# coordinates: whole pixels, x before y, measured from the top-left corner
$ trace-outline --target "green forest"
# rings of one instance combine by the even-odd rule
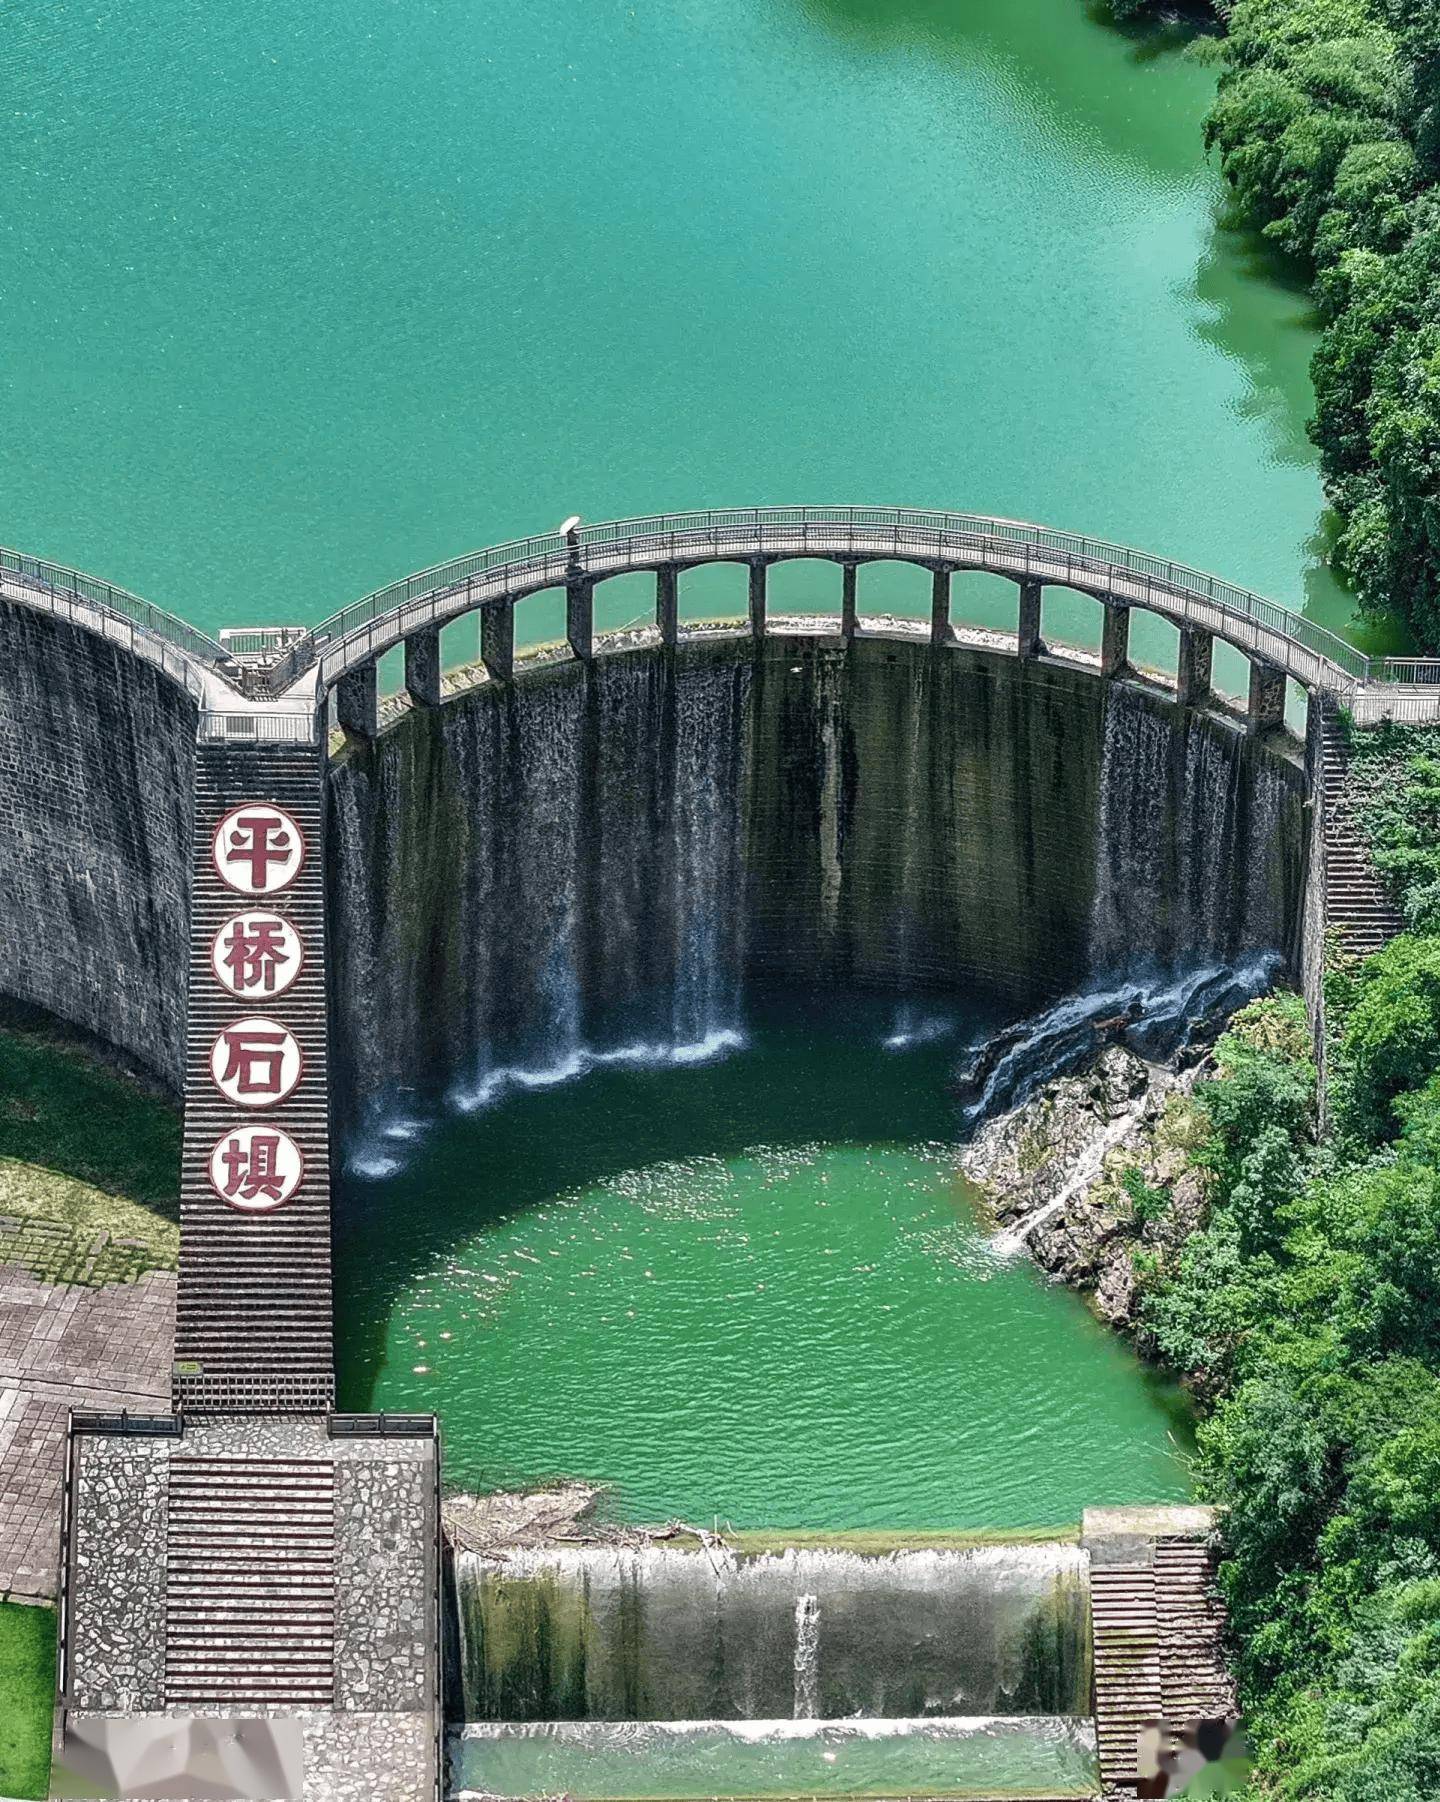
[[[1423,652],[1440,650],[1440,191],[1440,4],[1435,0],[1237,0],[1217,7],[1225,28],[1222,75],[1205,131],[1244,221],[1309,273],[1324,330],[1312,367],[1317,409],[1310,430],[1320,452],[1326,489],[1341,523],[1334,558],[1367,613],[1400,615]],[[1154,0],[1114,0],[1120,17],[1154,9]]]
[[[1195,1092],[1205,1131],[1192,1161],[1209,1175],[1209,1223],[1167,1262],[1135,1258],[1146,1290],[1141,1330],[1147,1351],[1183,1374],[1201,1402],[1200,1473],[1204,1496],[1227,1509],[1222,1576],[1231,1613],[1243,1705],[1256,1745],[1259,1794],[1323,1802],[1417,1802],[1440,1795],[1440,766],[1433,734],[1391,727],[1355,735],[1352,753],[1376,860],[1391,880],[1411,928],[1359,965],[1334,946],[1326,985],[1329,1118],[1319,1127],[1311,1034],[1299,996],[1270,996],[1241,1011],[1217,1047],[1217,1073]]]

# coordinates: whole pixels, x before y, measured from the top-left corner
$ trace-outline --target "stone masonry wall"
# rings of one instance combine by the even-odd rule
[[[168,1441],[81,1436],[77,1469],[71,1602],[72,1705],[78,1709],[132,1712],[159,1711],[164,1704]]]
[[[76,626],[0,600],[0,888],[5,918],[0,937],[0,994],[36,1006],[77,1025],[141,1063],[178,1095],[183,1078],[195,702],[152,665]]]
[[[337,1706],[354,1711],[403,1711],[426,1708],[430,1692],[429,1556],[433,1555],[431,1468],[416,1461],[351,1461],[336,1464],[337,1569],[336,1674]]]

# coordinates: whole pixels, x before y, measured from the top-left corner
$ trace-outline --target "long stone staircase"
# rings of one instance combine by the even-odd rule
[[[334,1466],[323,1460],[176,1456],[170,1460],[167,1547],[165,1699],[167,1706],[192,1705],[329,1707],[334,1700],[335,1592]]]
[[[1338,933],[1347,951],[1360,957],[1375,952],[1404,928],[1404,920],[1383,886],[1374,867],[1365,838],[1353,814],[1349,785],[1349,756],[1344,732],[1333,700],[1320,701],[1320,798],[1323,811],[1325,883],[1324,888],[1324,922],[1326,931]]]
[[[1205,1721],[1231,1718],[1236,1710],[1235,1694],[1224,1656],[1225,1611],[1215,1589],[1215,1557],[1207,1531],[1174,1531],[1147,1531],[1123,1519],[1114,1527],[1104,1518],[1108,1511],[1087,1511],[1086,1539],[1091,1551],[1091,1594],[1096,1726],[1101,1780],[1106,1796],[1134,1796],[1141,1779],[1141,1735],[1161,1721],[1172,1734]]]
[[[328,1103],[323,870],[321,843],[322,750],[312,745],[206,746],[197,747],[189,1018],[174,1402],[182,1412],[319,1413],[333,1403]],[[211,1081],[209,1059],[216,1033],[242,1015],[263,1013],[291,1029],[305,1053],[304,1073],[294,1094],[263,1117],[288,1132],[303,1154],[306,1174],[296,1197],[274,1212],[246,1215],[225,1204],[208,1179],[211,1148],[241,1117]],[[224,885],[212,859],[213,832],[228,810],[253,800],[275,803],[293,817],[306,838],[306,863],[291,886],[272,896],[250,900]],[[210,962],[215,932],[247,905],[261,906],[290,920],[304,939],[305,963],[291,987],[276,998],[253,1002],[238,999],[219,984]]]
[[[1155,1568],[1151,1566],[1092,1566],[1091,1588],[1097,1740],[1102,1780],[1108,1794],[1136,1784],[1140,1733],[1163,1714],[1159,1613],[1157,1605]]]
[[[1185,1537],[1162,1537],[1156,1541],[1154,1571],[1163,1718],[1171,1723],[1226,1718],[1235,1710],[1235,1688],[1227,1670],[1224,1650],[1225,1610],[1215,1587],[1215,1559],[1209,1544],[1202,1540]]]

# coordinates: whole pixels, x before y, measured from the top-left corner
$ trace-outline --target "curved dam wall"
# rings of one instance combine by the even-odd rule
[[[747,992],[755,983],[846,984],[906,995],[952,991],[987,997],[1014,1016],[1113,971],[1174,968],[1270,948],[1292,962],[1304,879],[1304,780],[1293,746],[1246,738],[1230,720],[1184,709],[1150,684],[1102,680],[1085,666],[871,637],[846,647],[814,637],[714,634],[679,645],[606,651],[591,663],[539,661],[508,684],[484,680],[437,708],[412,707],[372,744],[355,746],[331,773],[328,803],[333,1013],[351,1125],[401,1087],[476,1103],[516,1072],[558,1074],[620,1047],[697,1056],[743,1024]]]
[[[3,866],[3,927],[0,931],[0,993],[76,1025],[140,1063],[177,1095],[183,1084],[196,704],[151,664],[83,628],[0,600],[0,862]]]

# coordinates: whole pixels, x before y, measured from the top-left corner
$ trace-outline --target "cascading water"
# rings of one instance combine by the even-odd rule
[[[710,1802],[727,1796],[792,1802],[795,1797],[938,1797],[992,1802],[999,1795],[1094,1802],[1097,1795],[1095,1730],[1088,1720],[1049,1717],[924,1718],[920,1719],[831,1721],[468,1723],[452,1744],[452,1789],[457,1802],[496,1802],[496,1798],[583,1797],[588,1802],[651,1797],[676,1802]]]
[[[1285,912],[1287,842],[1279,828],[1287,776],[1275,759],[1252,756],[1243,736],[1185,713],[1170,719],[1126,684],[1110,684],[1106,696],[1090,949],[1091,973],[1098,978],[1137,971],[1167,972],[1234,959],[1248,952],[1286,947],[1290,924]]]
[[[743,918],[736,905],[742,884],[735,799],[738,782],[739,721],[731,716],[737,696],[723,672],[709,671],[677,688],[672,822],[676,948],[669,1044],[675,1058],[692,1062],[742,1042],[740,988]]]
[[[795,1600],[794,1683],[793,1717],[798,1720],[815,1719],[819,1712],[819,1597],[810,1593],[802,1593]]]
[[[1084,1715],[1089,1709],[1088,1603],[1083,1554],[1073,1543],[1049,1542],[868,1556],[833,1550],[794,1550],[775,1555],[698,1554],[659,1547],[509,1549],[500,1561],[465,1552],[456,1562],[465,1717],[472,1720],[751,1720],[1013,1714]]]
[[[1021,1105],[1035,1090],[1099,1049],[1106,1033],[1118,1036],[1140,1055],[1154,1062],[1176,1055],[1194,1041],[1195,1036],[1271,986],[1280,962],[1275,954],[1253,954],[1234,964],[1209,964],[1174,977],[1142,977],[1070,995],[1055,1006],[987,1038],[964,1058],[954,1080],[966,1126],[972,1129],[998,1112]]]
[[[441,1092],[461,1112],[488,1105],[513,1089],[547,1086],[605,1062],[698,1061],[742,1043],[741,720],[749,673],[743,668],[703,670],[683,684],[645,660],[615,660],[585,684],[550,669],[518,688],[411,724],[403,749],[347,771],[333,784],[332,839],[338,868],[332,924],[352,1115],[353,1163],[375,1175],[389,1167],[415,1116]],[[404,1089],[387,1075],[404,1071]]]
[[[990,1108],[1021,1062],[1038,1070],[1064,1053],[1066,1032],[1133,1005],[1165,1015],[1164,991],[1263,951],[1287,956],[1298,908],[1301,822],[1296,767],[1223,723],[1176,709],[1133,686],[963,651],[937,660],[924,646],[859,642],[844,654],[775,638],[759,659],[726,643],[600,657],[584,669],[556,660],[406,721],[336,770],[329,785],[335,1038],[354,1164],[383,1173],[441,1098],[461,1111],[610,1062],[699,1061],[739,1044],[751,985],[848,986],[895,996],[895,1050],[946,1031],[948,996],[982,1002],[1000,1018],[1056,1012],[1021,1057],[1001,1045],[983,1103]]]

